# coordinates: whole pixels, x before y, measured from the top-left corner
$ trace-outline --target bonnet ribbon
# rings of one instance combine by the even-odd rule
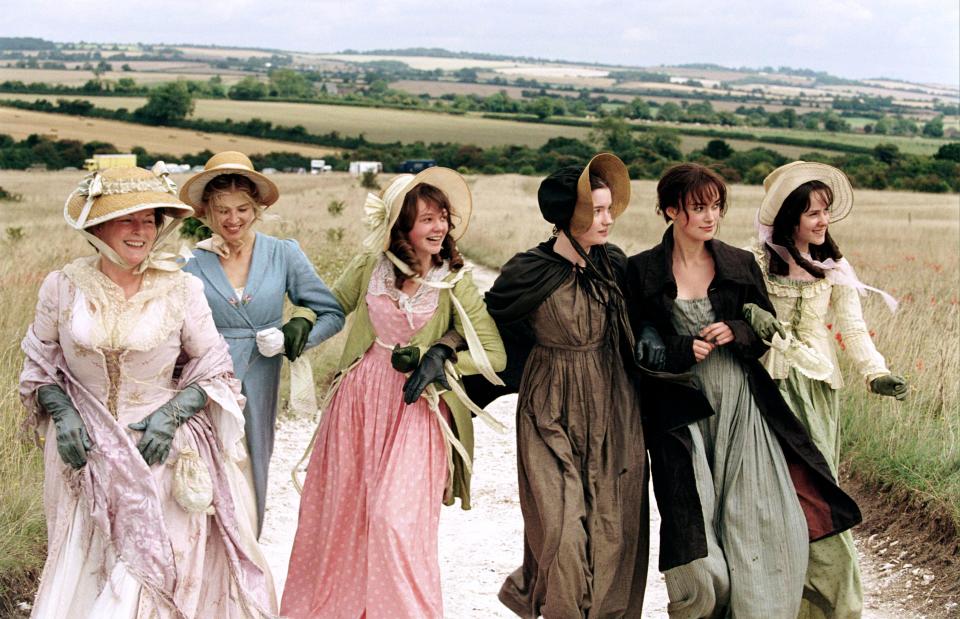
[[[863,296],[869,291],[879,294],[892,313],[896,312],[898,305],[897,300],[890,294],[878,288],[863,283],[857,276],[852,266],[845,258],[841,258],[839,261],[829,258],[823,261],[809,259],[810,263],[824,271],[826,279],[836,285],[843,285],[854,288]],[[758,210],[755,222],[761,244],[767,245],[782,259],[788,263],[795,262],[786,248],[773,242],[773,226],[760,223]]]
[[[389,214],[388,206],[380,197],[373,193],[368,193],[364,205],[363,223],[370,231],[361,244],[369,252],[380,251],[385,244]]]

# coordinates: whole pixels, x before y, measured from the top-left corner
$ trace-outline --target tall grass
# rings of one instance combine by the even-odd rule
[[[856,194],[857,205],[849,219],[834,225],[831,232],[864,281],[890,291],[901,299],[901,309],[893,316],[874,295],[864,299],[865,318],[892,371],[906,375],[912,385],[909,399],[902,403],[870,394],[841,352],[847,386],[841,392],[845,462],[860,476],[910,492],[949,513],[960,526],[960,420],[958,392],[960,373],[960,255],[960,200],[959,196],[861,191]],[[0,202],[0,238],[6,239],[6,228],[22,227],[23,239],[0,241],[0,287],[3,291],[4,311],[0,313],[0,379],[6,387],[0,396],[0,509],[0,608],[36,574],[43,561],[45,532],[40,500],[42,473],[38,449],[17,435],[24,413],[15,392],[21,364],[19,342],[33,315],[37,288],[46,273],[91,250],[78,235],[69,231],[61,218],[63,200],[79,179],[80,172],[4,172],[2,185],[24,197],[22,203]],[[364,233],[361,222],[364,191],[357,180],[341,174],[318,176],[277,175],[283,198],[267,212],[278,217],[260,222],[260,229],[275,236],[296,238],[327,283],[331,284],[358,247]],[[548,237],[551,227],[540,218],[535,198],[539,179],[515,175],[468,178],[474,194],[474,214],[460,247],[468,257],[493,268]],[[636,181],[630,208],[617,222],[611,239],[629,254],[650,247],[660,239],[666,224],[654,212],[655,182]],[[720,239],[742,247],[753,237],[753,215],[763,193],[760,187],[732,186],[730,209],[720,229]],[[321,390],[335,369],[343,337],[308,353]],[[347,207],[336,217],[326,210],[330,200],[343,200]]]

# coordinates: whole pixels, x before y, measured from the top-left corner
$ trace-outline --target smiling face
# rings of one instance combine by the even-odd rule
[[[810,245],[821,245],[825,242],[829,224],[831,207],[829,196],[823,191],[814,191],[810,193],[807,209],[800,215],[798,223],[794,231],[794,242],[799,251],[808,252]]]
[[[432,201],[424,200],[421,196],[417,201],[417,213],[412,227],[407,234],[409,242],[422,264],[429,264],[433,256],[439,254],[443,246],[443,242],[449,230],[448,214]]]
[[[591,191],[594,215],[592,224],[584,233],[573,236],[585,251],[595,245],[601,245],[607,242],[614,219],[611,213],[612,197],[610,189],[606,187],[600,187]]]
[[[207,205],[207,217],[214,231],[221,235],[228,244],[236,244],[250,241],[254,235],[253,225],[257,218],[256,205],[249,194],[241,190],[234,190],[221,192],[214,195]]]
[[[674,223],[675,233],[682,235],[692,241],[699,242],[704,242],[714,238],[723,214],[723,206],[720,193],[714,185],[706,185],[701,192],[687,195],[685,207],[681,209],[675,206],[667,207],[664,212]]]
[[[129,265],[136,267],[146,259],[156,240],[158,232],[156,213],[153,209],[137,212],[105,222],[96,226],[91,232],[112,249]]]

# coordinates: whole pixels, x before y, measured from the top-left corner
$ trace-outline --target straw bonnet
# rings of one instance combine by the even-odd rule
[[[254,183],[257,189],[261,206],[270,206],[279,199],[279,191],[275,183],[262,174],[255,171],[252,162],[245,154],[235,151],[226,151],[213,155],[204,166],[204,171],[193,176],[184,183],[179,194],[181,200],[195,208],[199,217],[204,216],[203,193],[206,185],[217,176],[228,174],[237,174],[245,177]]]
[[[830,220],[835,223],[850,214],[853,206],[853,191],[850,181],[844,173],[835,167],[820,163],[801,161],[796,161],[775,169],[764,180],[764,195],[758,214],[760,224],[772,226],[776,217],[786,198],[798,187],[807,182],[815,180],[823,182],[831,188],[833,195]]]
[[[88,175],[68,197],[64,207],[64,218],[74,229],[85,230],[104,222],[136,212],[152,209],[163,208],[165,214],[177,219],[185,218],[193,214],[193,209],[176,198],[176,186],[169,178],[166,168],[161,161],[151,170],[136,167],[126,168],[111,168]]]
[[[460,239],[467,229],[472,211],[472,198],[468,185],[461,175],[452,169],[436,166],[425,169],[416,175],[404,174],[395,177],[380,195],[368,194],[364,207],[364,221],[370,232],[363,245],[372,250],[388,250],[390,243],[390,231],[398,219],[406,195],[418,185],[427,184],[436,187],[445,194],[451,206],[450,219],[452,227],[449,234],[454,241]]]
[[[610,153],[602,153],[593,157],[585,167],[581,168],[573,166],[560,169],[549,176],[542,182],[538,191],[538,201],[543,217],[549,222],[560,227],[568,225],[570,233],[576,235],[586,232],[594,221],[594,209],[590,179],[591,174],[600,177],[610,189],[612,201],[610,209],[612,217],[616,218],[624,212],[629,204],[631,193],[630,181],[626,166],[617,156]]]

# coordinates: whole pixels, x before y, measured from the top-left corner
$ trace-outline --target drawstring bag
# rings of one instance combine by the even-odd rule
[[[190,447],[183,447],[175,464],[172,492],[175,500],[184,510],[190,513],[200,513],[213,514],[213,486],[212,479],[206,464],[195,450]]]

